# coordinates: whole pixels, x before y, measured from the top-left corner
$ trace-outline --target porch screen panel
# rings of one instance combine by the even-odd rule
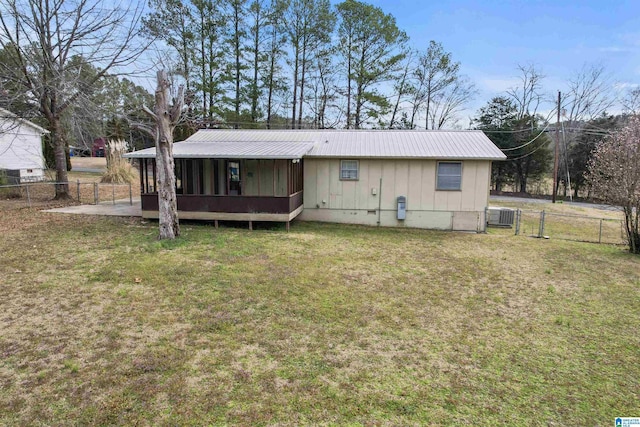
[[[243,190],[245,195],[250,196],[259,196],[258,177],[258,160],[246,160],[243,165],[245,169],[245,177],[243,185]]]
[[[299,160],[292,163],[292,194],[303,190],[302,162]]]
[[[213,162],[209,159],[205,159],[203,165],[203,194],[208,195],[214,195],[214,181],[213,177],[214,175],[214,171]]]
[[[287,191],[287,160],[276,160],[275,165],[275,178],[276,196],[288,196]]]
[[[274,196],[273,183],[273,177],[274,175],[273,170],[274,160],[259,160],[259,169],[260,191],[260,196]]]
[[[176,181],[177,190],[178,189],[182,188],[182,194],[197,195],[204,194],[204,159],[181,159],[182,177],[182,181],[179,185]],[[179,180],[178,170],[176,170],[176,179]]]
[[[184,194],[184,190],[183,186],[184,182],[183,177],[183,160],[181,159],[175,159],[174,163],[175,165],[176,187],[176,193],[179,194]]]
[[[185,183],[183,185],[185,192],[184,194],[194,194],[195,184],[193,177],[194,175],[194,162],[189,159],[185,159],[184,162],[185,172],[183,175],[185,179]]]
[[[195,193],[200,195],[205,194],[204,189],[204,159],[197,159],[194,161],[195,165],[194,170],[194,177],[196,180],[196,184]]]
[[[156,174],[155,159],[143,159],[143,164],[141,172],[143,176],[143,187],[144,193],[150,194],[156,192],[156,183],[155,185],[156,178]]]
[[[139,172],[140,186],[140,190],[142,194],[146,193],[145,182],[145,163],[146,159],[139,159]]]

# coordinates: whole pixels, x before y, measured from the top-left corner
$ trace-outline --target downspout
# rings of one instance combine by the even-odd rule
[[[382,188],[382,178],[381,176],[380,180],[378,196],[379,203],[378,210],[378,216],[377,225],[380,226],[381,222],[381,198],[382,192],[381,194]]]

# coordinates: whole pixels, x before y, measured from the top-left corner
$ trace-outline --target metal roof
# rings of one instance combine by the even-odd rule
[[[271,142],[241,141],[211,142],[194,142],[189,139],[183,142],[178,142],[173,145],[174,158],[223,158],[246,159],[299,159],[313,148],[313,143],[282,141]],[[130,158],[151,158],[155,157],[155,147],[126,154],[125,157]]]
[[[174,156],[178,158],[199,158],[203,157],[220,158],[297,158],[304,157],[401,158],[502,160],[507,158],[482,131],[429,131],[407,130],[200,130],[185,141],[174,144]],[[155,157],[155,148],[127,154],[131,158]]]

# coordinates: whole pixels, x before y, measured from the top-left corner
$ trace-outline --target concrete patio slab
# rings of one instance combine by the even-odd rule
[[[128,216],[141,217],[141,207],[139,198],[134,198],[132,206],[129,202],[129,199],[117,200],[114,202],[104,202],[97,205],[80,205],[44,210],[44,212],[75,214],[92,215],[113,216]]]

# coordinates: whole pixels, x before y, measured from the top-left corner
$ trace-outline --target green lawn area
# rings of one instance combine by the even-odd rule
[[[483,234],[387,229],[294,222],[288,234],[281,225],[252,231],[190,223],[182,224],[183,237],[174,242],[156,242],[157,223],[138,220],[69,216],[22,209],[2,212],[0,248],[0,425],[442,425],[613,426],[614,417],[640,415],[640,258],[626,253],[624,247],[513,236],[498,230]]]

